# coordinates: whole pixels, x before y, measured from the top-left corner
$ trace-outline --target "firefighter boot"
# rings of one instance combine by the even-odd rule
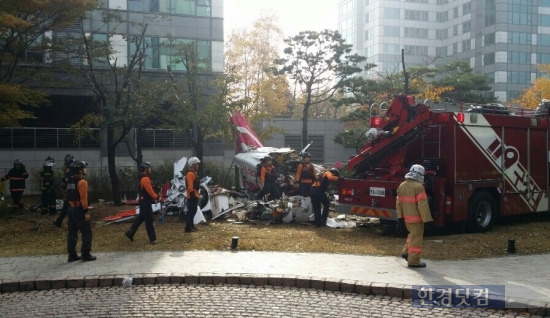
[[[73,254],[69,254],[68,258],[68,262],[73,262],[77,261],[81,259],[79,255],[75,253]]]

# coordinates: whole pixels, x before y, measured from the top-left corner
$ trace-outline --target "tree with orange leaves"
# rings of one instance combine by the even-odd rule
[[[517,104],[524,108],[528,108],[533,109],[537,107],[541,103],[542,99],[550,99],[550,78],[541,77],[536,79],[532,86],[525,89],[522,94],[518,95],[518,97],[511,100],[512,102]],[[550,64],[546,64],[544,65],[537,65],[537,69],[541,72],[546,74],[550,74]]]

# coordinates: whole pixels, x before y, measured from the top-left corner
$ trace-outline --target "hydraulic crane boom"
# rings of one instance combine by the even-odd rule
[[[385,116],[377,127],[372,127],[367,133],[368,140],[365,146],[361,150],[359,154],[351,158],[348,163],[348,170],[353,172],[355,176],[359,175],[371,169],[379,169],[383,170],[385,175],[391,177],[402,170],[402,159],[404,154],[405,146],[426,132],[431,122],[432,113],[429,107],[423,104],[415,104],[412,96],[399,95],[395,97],[392,103],[386,112]]]

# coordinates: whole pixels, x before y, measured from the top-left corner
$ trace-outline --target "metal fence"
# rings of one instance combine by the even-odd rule
[[[71,129],[57,128],[0,128],[0,149],[45,149],[68,148],[73,148],[77,149],[84,148],[90,149],[99,148],[99,129],[92,129],[89,134],[81,138],[77,138],[77,132]]]
[[[59,148],[80,149],[100,149],[100,129],[92,129],[85,135],[78,138],[78,133],[74,129],[60,128],[0,128],[0,149],[55,149]],[[144,129],[143,134],[142,147],[146,149],[191,149],[191,140],[189,136],[177,134],[174,130],[166,129]]]

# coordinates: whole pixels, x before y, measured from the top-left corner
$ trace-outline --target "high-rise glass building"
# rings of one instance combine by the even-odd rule
[[[339,0],[339,30],[349,44],[353,44],[356,53],[367,57],[367,62],[376,64],[377,68],[363,75],[372,78],[378,73],[386,74],[401,72],[401,49],[405,52],[405,66],[434,64],[440,65],[456,59],[468,61],[476,74],[486,74],[493,89],[489,94],[496,97],[503,102],[515,97],[531,84],[540,74],[536,69],[536,64],[550,64],[550,0]]]
[[[178,54],[175,44],[194,42],[198,58],[205,63],[210,63],[203,68],[208,70],[206,76],[224,73],[223,56],[224,37],[223,22],[223,0],[103,0],[102,7],[90,13],[87,19],[77,22],[69,31],[78,35],[82,30],[97,40],[109,41],[114,53],[110,57],[111,61],[116,61],[117,66],[128,64],[136,49],[135,42],[129,39],[139,36],[141,30],[134,25],[148,23],[145,35],[146,58],[142,68],[142,77],[149,79],[169,78],[168,69],[176,76],[184,72],[185,67]],[[64,121],[72,125],[72,120],[80,117],[91,108],[93,94],[91,89],[81,75],[68,75],[62,72],[55,84],[44,88],[50,96],[53,106],[70,119]],[[113,19],[106,24],[101,16],[106,13],[115,13],[121,16],[122,22]],[[83,58],[75,55],[72,61],[74,64],[83,63]],[[48,121],[49,112],[45,111],[37,116]],[[60,125],[59,121],[49,120],[50,124]],[[107,69],[107,63],[98,67]],[[53,36],[63,36],[63,32]],[[115,34],[110,33],[116,28]]]

